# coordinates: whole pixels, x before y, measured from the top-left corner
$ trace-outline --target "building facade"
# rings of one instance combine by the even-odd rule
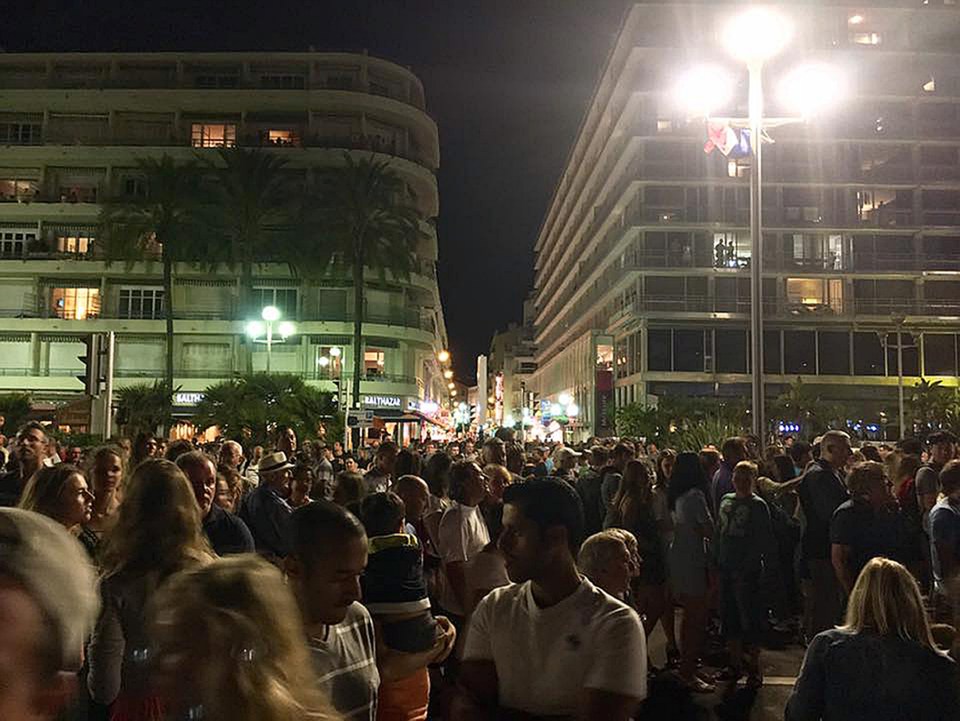
[[[957,385],[960,320],[960,7],[952,0],[892,0],[854,5],[835,1],[783,4],[795,25],[791,44],[764,71],[769,116],[783,115],[775,97],[776,80],[801,61],[817,60],[836,64],[848,79],[849,94],[832,114],[770,130],[774,142],[764,147],[763,217],[764,394],[771,400],[797,377],[829,399],[895,420],[898,374],[897,330],[901,331],[902,374],[909,385],[922,377]],[[593,432],[609,431],[609,404],[652,403],[664,395],[749,398],[750,233],[749,200],[750,159],[705,152],[706,121],[684,117],[673,92],[679,75],[688,65],[709,60],[739,74],[738,97],[722,116],[746,117],[746,72],[720,48],[719,32],[741,3],[637,4],[629,11],[581,127],[536,243],[535,295],[538,391],[545,400],[567,393],[576,397]]]
[[[436,124],[426,112],[423,85],[408,69],[364,54],[309,53],[165,54],[0,54],[0,390],[30,390],[37,400],[58,403],[84,392],[78,379],[86,336],[92,332],[116,331],[115,387],[163,376],[165,345],[161,267],[158,262],[106,263],[98,247],[96,221],[103,198],[135,195],[143,181],[136,169],[137,158],[167,155],[184,162],[234,146],[262,148],[287,160],[285,171],[308,188],[315,168],[341,161],[344,151],[387,161],[407,184],[423,218],[424,236],[417,249],[418,267],[406,282],[366,270],[362,405],[401,413],[421,402],[446,398],[446,386],[435,356],[446,347],[446,333],[436,278],[438,193],[439,144]],[[353,295],[350,279],[309,282],[279,263],[261,262],[254,267],[254,302],[277,307],[296,327],[295,335],[269,349],[272,371],[294,373],[332,390],[336,378],[351,392]],[[239,311],[239,271],[224,267],[213,269],[180,262],[174,269],[175,384],[193,401],[205,387],[244,371],[245,318]],[[266,369],[267,346],[252,350],[254,371]]]
[[[506,330],[495,333],[492,339],[488,359],[488,388],[494,402],[488,409],[488,413],[498,425],[517,425],[526,417],[532,417],[531,413],[536,407],[537,396],[531,383],[531,379],[536,369],[536,355],[534,341],[533,312],[533,298],[528,298],[524,304],[524,316],[521,324],[510,323]]]

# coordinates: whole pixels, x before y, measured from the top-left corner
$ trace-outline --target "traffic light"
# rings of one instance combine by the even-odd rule
[[[95,396],[99,394],[99,363],[100,359],[99,348],[99,336],[96,334],[92,334],[86,337],[86,347],[84,355],[78,357],[84,367],[82,374],[77,376],[83,385],[86,395]]]
[[[87,336],[85,353],[77,358],[84,364],[83,374],[76,376],[83,384],[85,394],[95,397],[99,396],[104,386],[105,376],[108,371],[108,341],[100,334],[93,333]]]

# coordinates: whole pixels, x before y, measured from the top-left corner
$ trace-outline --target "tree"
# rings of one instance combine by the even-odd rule
[[[293,192],[288,174],[284,170],[287,161],[279,156],[256,150],[231,148],[218,150],[217,161],[202,157],[202,162],[212,175],[213,183],[208,183],[210,201],[205,214],[215,242],[209,244],[208,262],[240,266],[240,312],[243,317],[259,316],[259,309],[253,305],[253,265],[259,259],[292,260],[289,243],[292,235],[294,203],[298,195]],[[252,353],[246,356],[247,372],[252,372]]]
[[[24,393],[9,393],[0,395],[0,416],[4,416],[4,422],[0,428],[0,432],[12,436],[26,420],[32,407],[30,394]]]
[[[785,420],[795,421],[800,424],[802,438],[811,439],[830,428],[845,425],[845,412],[838,404],[826,401],[808,384],[804,384],[801,378],[797,377],[795,381],[789,384],[775,400],[772,407],[775,413],[780,415]]]
[[[330,253],[330,267],[334,272],[345,271],[352,275],[354,295],[353,364],[353,406],[359,407],[363,357],[362,330],[365,312],[364,295],[364,267],[373,269],[383,278],[387,272],[396,279],[407,280],[416,264],[416,246],[423,233],[420,226],[421,218],[402,179],[390,168],[388,161],[378,161],[372,157],[355,160],[349,153],[344,153],[344,164],[317,169],[319,197],[309,222],[321,234]]]
[[[949,390],[942,385],[942,381],[929,381],[922,377],[910,390],[910,394],[906,402],[907,423],[910,430],[919,430],[923,437],[941,426],[952,413],[951,404],[952,399]],[[905,429],[901,435],[909,435]]]
[[[299,437],[316,437],[319,424],[331,425],[330,433],[332,437],[342,425],[332,394],[308,385],[299,377],[291,374],[254,373],[215,384],[204,391],[204,398],[196,407],[193,419],[198,427],[217,426],[226,437],[261,444],[266,443],[277,425],[289,425],[297,431]]]
[[[176,261],[196,260],[202,237],[199,221],[199,211],[201,203],[199,179],[195,163],[177,164],[168,154],[158,158],[141,158],[136,161],[144,181],[144,192],[140,195],[110,198],[102,205],[98,222],[100,240],[108,261],[122,260],[131,265],[138,261],[151,259],[159,248],[163,269],[164,313],[166,324],[166,358],[164,378],[167,408],[171,408],[174,382],[174,327],[173,268]]]
[[[116,419],[118,426],[124,429],[124,433],[129,437],[135,437],[138,433],[145,432],[153,433],[160,427],[168,425],[171,420],[171,402],[173,391],[167,392],[166,382],[156,381],[152,384],[144,383],[121,387],[117,392],[118,413]]]

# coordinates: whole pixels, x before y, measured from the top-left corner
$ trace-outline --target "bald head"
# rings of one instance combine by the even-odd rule
[[[238,470],[244,458],[243,454],[243,450],[240,444],[235,441],[229,440],[222,445],[220,450],[219,461],[220,465],[234,470]]]
[[[411,522],[419,520],[422,516],[426,507],[429,495],[429,489],[425,481],[417,476],[406,475],[398,479],[395,485],[394,491],[404,502],[406,520]]]

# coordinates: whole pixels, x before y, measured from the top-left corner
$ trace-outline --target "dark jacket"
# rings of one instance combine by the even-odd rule
[[[960,716],[960,698],[956,665],[948,658],[918,644],[895,637],[886,637],[866,632],[854,633],[834,629],[818,634],[808,647],[801,672],[785,710],[785,721],[902,721],[906,719],[929,721],[956,721]]]
[[[214,551],[221,556],[251,552],[255,550],[254,540],[249,529],[243,520],[214,504],[203,522],[203,530]]]
[[[601,495],[602,477],[598,471],[592,468],[577,480],[576,489],[583,505],[584,517],[584,537],[588,537],[602,530],[605,516],[602,512],[604,505]]]
[[[802,555],[804,559],[829,559],[831,554],[830,525],[834,511],[849,498],[842,475],[824,460],[816,460],[803,476],[797,489],[806,522],[801,541]]]

